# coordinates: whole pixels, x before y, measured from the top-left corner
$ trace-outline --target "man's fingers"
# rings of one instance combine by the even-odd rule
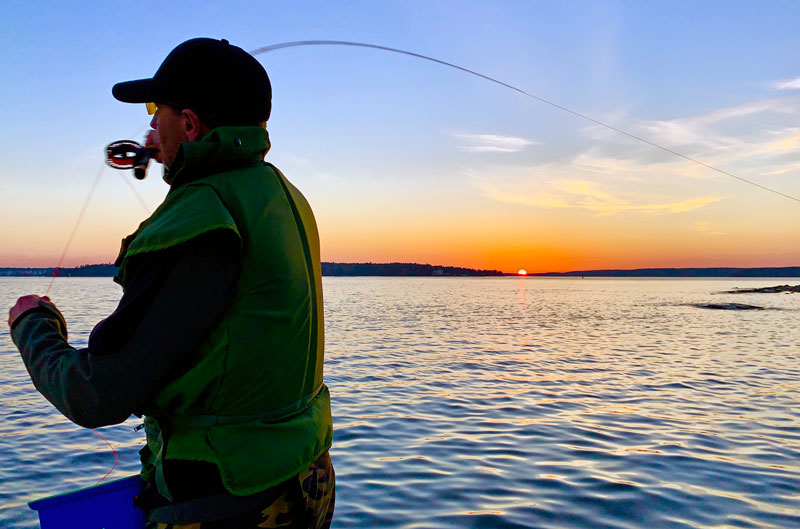
[[[19,298],[14,306],[10,309],[8,322],[10,327],[17,318],[28,310],[38,307],[39,303],[42,301],[50,305],[55,306],[47,295],[42,297],[35,295],[27,295]]]
[[[145,147],[150,148],[156,150],[160,150],[161,145],[159,137],[157,131],[151,129],[145,137]]]
[[[43,298],[37,295],[27,295],[19,298],[17,302],[18,306],[20,304],[31,304],[38,303],[39,300]]]
[[[145,137],[145,147],[152,151],[151,157],[159,163],[163,163],[162,160],[161,145],[159,136],[157,130],[150,130]]]

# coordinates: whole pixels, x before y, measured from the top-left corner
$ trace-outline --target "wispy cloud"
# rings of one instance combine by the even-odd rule
[[[695,231],[696,231],[712,236],[717,236],[724,235],[726,233],[712,230],[710,222],[701,222],[695,224]]]
[[[790,128],[780,131],[776,131],[777,138],[773,140],[766,140],[757,147],[752,153],[754,155],[770,155],[783,154],[789,152],[793,152],[800,151],[800,128]]]
[[[519,137],[489,134],[478,134],[454,133],[453,136],[466,142],[459,149],[471,152],[502,152],[507,153],[520,151],[529,146],[537,144],[537,142],[529,139]]]
[[[769,114],[789,116],[797,113],[798,107],[797,103],[778,99],[770,99],[719,109],[703,114],[669,120],[645,122],[640,125],[647,137],[655,142],[668,147],[685,146],[695,153],[730,150],[741,152],[742,148],[753,143],[752,121]]]
[[[768,172],[762,173],[766,176],[775,176],[782,175],[793,172],[796,172],[800,173],[800,163],[785,165],[774,170]]]
[[[800,77],[794,79],[775,82],[773,85],[774,88],[778,90],[800,90]]]
[[[602,215],[616,214],[625,212],[644,214],[677,214],[699,209],[724,199],[720,196],[698,196],[686,198],[674,198],[662,195],[661,200],[654,200],[652,196],[642,193],[630,192],[621,194],[608,189],[598,182],[572,178],[553,178],[545,182],[537,182],[537,191],[530,193],[521,186],[511,192],[492,182],[488,182],[473,174],[477,186],[483,190],[488,198],[502,202],[545,208],[571,208],[587,210]]]

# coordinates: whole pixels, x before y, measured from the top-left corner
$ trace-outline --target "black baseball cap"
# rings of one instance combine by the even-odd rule
[[[182,43],[170,52],[152,78],[128,81],[115,84],[112,89],[113,96],[120,101],[130,103],[160,103],[182,109],[186,108],[194,110],[206,123],[232,125],[253,124],[268,120],[271,110],[271,85],[266,71],[256,59],[241,48],[231,45],[226,39],[194,38]]]

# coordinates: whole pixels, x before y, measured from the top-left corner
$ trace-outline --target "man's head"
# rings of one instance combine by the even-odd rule
[[[114,85],[112,92],[117,100],[132,103],[155,103],[158,108],[151,124],[159,133],[162,146],[162,160],[168,166],[172,162],[181,142],[198,140],[213,127],[225,125],[259,125],[267,121],[271,111],[271,85],[266,72],[259,62],[245,51],[222,40],[195,38],[178,45],[165,59],[152,78],[124,82]]]

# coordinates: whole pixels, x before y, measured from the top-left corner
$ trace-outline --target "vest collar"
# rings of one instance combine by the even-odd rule
[[[214,173],[260,163],[270,148],[269,136],[265,129],[255,126],[224,126],[213,129],[199,141],[181,143],[170,170],[165,172],[164,179],[170,184],[172,189]]]

